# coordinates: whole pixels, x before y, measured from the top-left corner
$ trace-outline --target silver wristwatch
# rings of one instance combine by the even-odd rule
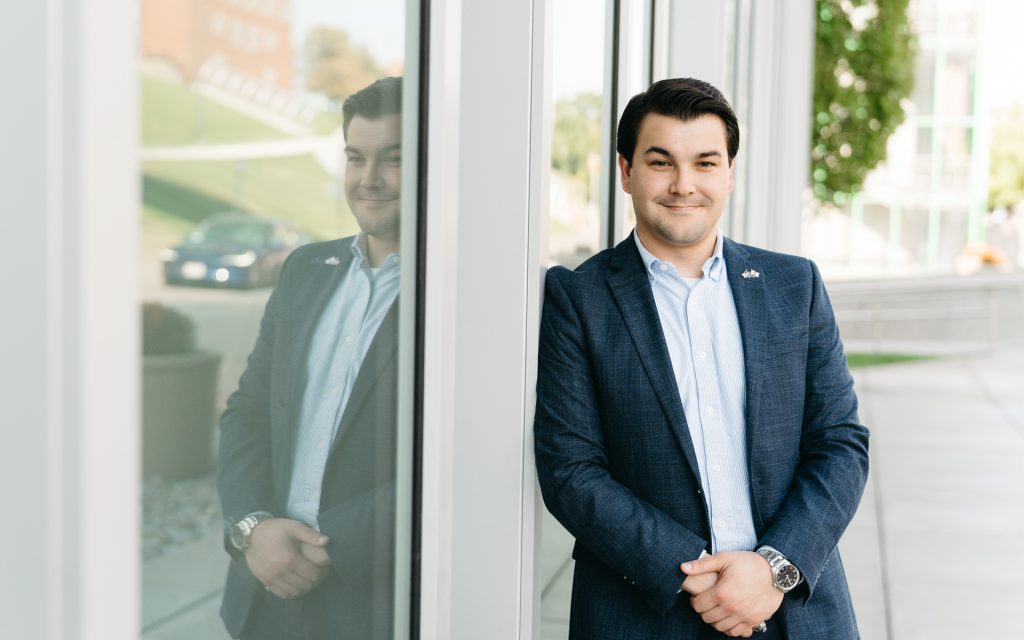
[[[255,512],[248,515],[231,525],[229,535],[231,544],[237,549],[244,552],[249,546],[251,534],[256,525],[263,521],[275,517],[267,512]]]
[[[791,591],[801,582],[801,576],[799,571],[794,565],[790,563],[786,557],[777,551],[769,547],[762,547],[756,550],[770,565],[772,572],[773,585],[785,594]]]

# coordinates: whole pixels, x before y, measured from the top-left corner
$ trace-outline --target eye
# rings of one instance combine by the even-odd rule
[[[352,155],[348,155],[347,160],[348,164],[352,165],[361,166],[366,162],[364,157],[360,156]]]
[[[384,164],[389,167],[401,167],[401,156],[392,156],[392,157],[388,157],[384,159]]]

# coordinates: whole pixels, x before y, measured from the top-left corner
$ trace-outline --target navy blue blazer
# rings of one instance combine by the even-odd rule
[[[396,301],[386,315],[362,363],[332,443],[322,485],[318,526],[331,540],[327,548],[334,570],[304,601],[324,607],[332,637],[391,638],[393,590],[395,441],[397,396],[396,348],[398,305]],[[297,424],[306,382],[306,366],[314,329],[331,296],[337,289],[352,260],[352,237],[302,246],[290,255],[265,310],[258,338],[236,390],[230,397],[220,424],[218,486],[225,518],[231,522],[260,509],[284,516],[292,471]],[[243,557],[234,552],[229,569],[220,613],[232,638],[240,636],[253,608],[270,596],[251,573]]]
[[[536,462],[543,496],[548,509],[576,539],[570,637],[585,639],[696,638],[704,624],[679,589],[684,576],[678,566],[710,549],[710,526],[696,459],[648,276],[632,237],[598,254],[573,271],[556,266],[548,272],[540,338],[535,435]],[[725,239],[724,254],[742,336],[746,376],[746,440],[753,518],[758,541],[782,551],[801,571],[806,581],[786,597],[775,619],[781,618],[789,638],[834,640],[859,637],[846,581],[836,545],[860,502],[868,470],[868,430],[857,419],[857,402],[831,306],[815,264],[805,259],[762,250]],[[742,278],[745,269],[757,270],[759,278]]]

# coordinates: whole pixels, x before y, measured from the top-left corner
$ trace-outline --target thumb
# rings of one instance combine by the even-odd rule
[[[296,521],[290,533],[295,540],[309,544],[319,546],[325,546],[329,541],[328,537],[313,529]]]
[[[681,570],[688,575],[696,575],[711,572],[719,572],[724,568],[726,563],[720,555],[710,555],[698,559],[681,564]]]

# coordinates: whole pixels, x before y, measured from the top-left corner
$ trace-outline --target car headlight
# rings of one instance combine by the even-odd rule
[[[250,250],[241,254],[227,255],[223,257],[223,262],[229,265],[237,267],[247,267],[252,265],[256,259],[256,253]]]
[[[160,251],[159,257],[162,261],[167,262],[173,262],[178,260],[179,256],[178,252],[173,249],[164,249]]]

